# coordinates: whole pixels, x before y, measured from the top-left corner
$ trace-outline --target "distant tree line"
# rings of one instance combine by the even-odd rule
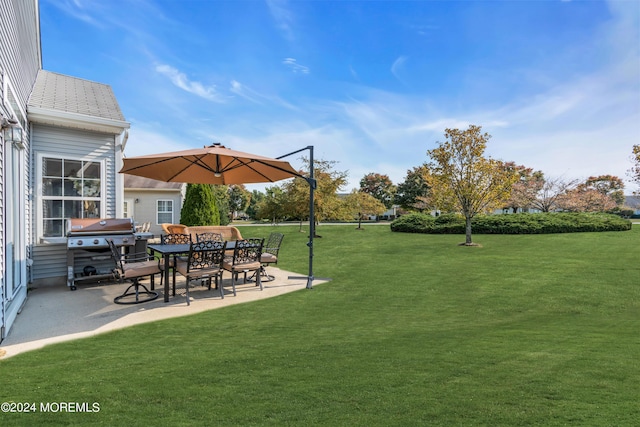
[[[353,221],[381,215],[393,206],[399,207],[398,213],[421,212],[457,212],[465,216],[468,226],[475,215],[501,209],[505,212],[520,212],[541,211],[630,213],[624,206],[624,182],[619,177],[611,175],[592,176],[584,181],[568,180],[561,177],[546,177],[543,172],[523,165],[487,158],[484,154],[490,135],[482,132],[481,126],[470,125],[467,130],[445,129],[445,142],[439,142],[437,147],[427,151],[427,161],[408,170],[403,181],[394,186],[388,175],[376,172],[366,174],[360,181],[360,188],[344,194],[349,172],[337,170],[338,161],[314,160],[314,178],[318,181],[314,196],[315,221]],[[250,192],[242,185],[189,185],[183,209],[181,222],[217,222],[227,224],[238,217],[277,223],[283,221],[309,221],[309,186],[305,179],[295,178],[266,188],[264,192],[255,190]],[[633,167],[628,174],[640,185],[640,146],[635,145],[632,152]],[[303,157],[304,167],[300,172],[304,176],[309,168],[309,160]],[[218,212],[206,214],[203,205]],[[466,243],[471,243],[470,231]],[[195,196],[196,202],[189,201]]]

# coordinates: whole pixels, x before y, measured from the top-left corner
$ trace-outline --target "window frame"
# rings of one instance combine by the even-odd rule
[[[43,204],[45,200],[92,200],[96,200],[100,202],[99,215],[101,218],[105,217],[107,200],[106,187],[106,178],[107,166],[106,159],[98,159],[80,156],[54,154],[49,152],[38,152],[36,162],[36,195],[35,199],[37,215],[37,222],[36,226],[37,232],[37,242],[47,244],[66,243],[67,239],[66,235],[62,236],[44,236],[44,215]],[[59,160],[89,162],[97,163],[100,168],[100,197],[85,198],[76,196],[44,196],[43,169],[44,158],[49,158]]]
[[[156,225],[159,225],[163,223],[174,223],[174,218],[175,208],[174,210],[175,201],[172,199],[157,199],[156,202]],[[159,206],[160,202],[166,202],[170,203],[171,207],[171,211],[160,211]],[[159,216],[161,213],[166,214],[170,213],[171,215],[171,220],[169,221],[164,221],[160,222]]]

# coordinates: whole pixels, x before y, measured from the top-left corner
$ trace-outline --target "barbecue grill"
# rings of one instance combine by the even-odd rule
[[[88,280],[112,279],[113,275],[114,264],[107,240],[113,240],[117,247],[125,247],[127,251],[132,248],[138,249],[137,243],[143,240],[146,248],[146,239],[151,236],[147,233],[136,234],[133,220],[129,218],[72,218],[67,220],[67,284],[71,290],[76,290],[76,282]]]

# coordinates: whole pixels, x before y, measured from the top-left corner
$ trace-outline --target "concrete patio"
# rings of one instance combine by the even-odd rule
[[[275,280],[263,283],[263,292],[251,282],[242,285],[242,280],[236,285],[237,296],[233,296],[231,286],[225,286],[225,298],[221,299],[218,290],[210,290],[194,281],[190,288],[190,306],[186,301],[184,278],[178,275],[176,286],[176,296],[171,296],[168,303],[163,302],[163,289],[158,284],[160,279],[156,277],[156,290],[160,296],[154,301],[131,305],[120,305],[113,302],[114,297],[120,295],[130,284],[113,282],[93,283],[79,285],[76,291],[70,291],[67,286],[48,286],[31,289],[26,302],[7,337],[0,345],[0,358],[7,358],[23,352],[41,348],[49,344],[97,335],[104,332],[127,327],[132,325],[191,314],[237,304],[273,297],[305,288],[308,280],[303,275],[269,267],[269,274],[275,276]],[[314,286],[324,281],[313,279]],[[227,273],[224,280],[228,282],[231,278]],[[141,282],[148,286],[150,281],[146,280]]]

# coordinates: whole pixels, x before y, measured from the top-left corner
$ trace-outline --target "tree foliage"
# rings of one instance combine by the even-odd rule
[[[265,194],[257,190],[253,190],[251,194],[251,199],[250,197],[249,205],[245,211],[250,218],[257,219],[257,213],[259,208],[260,202],[265,198]]]
[[[572,212],[607,212],[611,211],[617,207],[615,200],[609,195],[585,186],[578,186],[565,192],[558,197],[557,204],[557,208],[563,211]]]
[[[628,174],[637,185],[640,185],[640,145],[634,145],[632,148],[632,155],[631,159],[634,165],[629,169]]]
[[[388,175],[385,175],[377,173],[369,173],[360,180],[360,192],[369,194],[382,203],[387,209],[392,207],[396,191],[396,187],[392,182]]]
[[[314,160],[314,177],[317,183],[314,193],[314,210],[316,223],[322,220],[332,219],[336,219],[336,213],[341,213],[342,203],[337,194],[346,185],[348,174],[346,171],[338,171],[334,169],[338,162],[334,161],[329,161],[328,160]],[[302,220],[309,217],[309,198],[310,196],[309,185],[305,179],[299,178],[296,178],[283,184],[282,189],[286,195],[285,208],[286,213],[289,217]],[[300,174],[308,176],[309,164],[309,158],[303,158],[307,172],[300,170]]]
[[[477,214],[497,207],[509,197],[512,185],[517,179],[517,174],[505,167],[503,162],[489,158],[485,158],[484,154],[490,134],[481,132],[481,126],[471,125],[467,130],[463,130],[447,128],[445,132],[446,141],[439,143],[438,147],[427,152],[432,161],[429,166],[432,173],[432,199],[437,205],[449,210],[460,212],[464,215],[466,222],[466,245],[472,245],[472,237],[471,220]]]
[[[625,200],[624,193],[624,187],[625,189],[624,181],[619,177],[611,175],[601,175],[599,176],[592,176],[587,179],[583,185],[587,189],[592,189],[606,196],[611,197],[617,206],[622,206]]]
[[[180,223],[189,226],[214,225],[220,225],[220,216],[216,202],[210,184],[187,184],[185,199],[182,207]]]
[[[275,186],[265,188],[266,193],[260,200],[256,207],[256,211],[255,215],[256,219],[268,219],[274,224],[275,224],[286,218],[286,196],[282,188]]]
[[[428,198],[430,190],[430,173],[427,165],[422,165],[408,170],[404,181],[397,186],[395,195],[394,202],[403,208],[409,210],[415,210],[422,212],[430,206],[425,202]]]
[[[508,162],[503,165],[508,169],[516,173],[518,178],[512,186],[510,197],[505,202],[504,207],[512,210],[515,214],[519,209],[525,211],[531,208],[536,198],[544,183],[544,174],[540,171],[535,171],[531,168],[521,165],[517,165],[513,162]]]
[[[575,180],[567,181],[562,178],[559,177],[555,178],[544,179],[544,180],[535,198],[532,203],[532,207],[542,212],[551,212],[560,209],[560,200],[563,195],[575,187],[578,182]]]
[[[229,189],[227,185],[211,185],[211,190],[217,207],[219,212],[220,220],[220,225],[227,225],[231,222],[229,198]]]
[[[230,213],[232,218],[235,218],[238,212],[245,211],[249,205],[251,200],[252,193],[246,190],[245,186],[241,184],[231,185],[228,188],[229,204],[231,212]]]
[[[349,213],[350,219],[356,218],[359,222],[358,228],[360,228],[360,221],[372,215],[381,215],[386,209],[385,205],[379,200],[372,195],[366,192],[353,190],[343,201],[344,204]]]

